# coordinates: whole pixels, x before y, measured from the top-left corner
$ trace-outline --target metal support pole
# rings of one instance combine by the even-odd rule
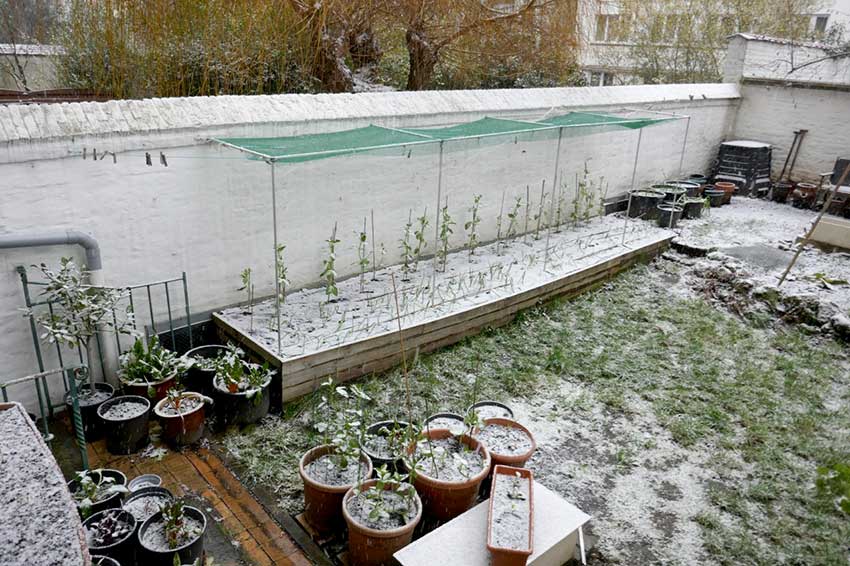
[[[636,173],[641,145],[643,128],[642,128],[637,131],[639,132],[634,159],[629,195],[629,200],[625,217],[624,218],[624,227],[621,245],[625,244],[626,235],[629,217],[632,197],[632,193],[635,189]]]
[[[442,187],[443,160],[444,152],[444,142],[442,139],[439,143],[438,178],[437,189],[436,211],[435,228],[435,242],[434,269],[435,273],[437,269],[438,254],[436,253],[439,248],[439,233],[441,209]]]
[[[552,229],[555,201],[555,196],[558,190],[557,179],[563,130],[562,126],[558,131],[558,135],[552,185],[552,203],[550,211],[549,226],[548,226],[546,242],[546,248],[544,252],[544,271],[546,270],[548,262],[550,237]]]
[[[83,367],[78,370],[69,370],[68,380],[72,404],[73,419],[76,438],[82,461],[82,466],[83,470],[88,470],[89,466],[85,436],[79,405],[78,392],[76,382],[77,378],[76,371],[81,371]],[[84,366],[87,372],[88,367]]]
[[[277,328],[277,355],[281,356],[281,331],[280,292],[280,283],[279,276],[280,272],[278,246],[277,208],[276,203],[275,161],[269,161],[271,168],[272,207],[275,268],[274,278],[275,280],[275,312]]]
[[[187,324],[189,343],[189,349],[193,349],[193,340],[192,325],[190,307],[189,300],[187,278],[185,270],[182,274],[182,280],[184,299],[185,309]]]
[[[691,120],[690,116],[687,116],[685,132],[681,151],[679,167],[678,174],[681,178],[683,166],[683,164],[689,131],[690,121]]]

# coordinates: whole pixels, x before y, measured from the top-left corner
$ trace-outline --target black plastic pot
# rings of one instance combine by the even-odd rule
[[[665,184],[677,188],[684,189],[686,196],[698,196],[701,191],[702,183],[697,182],[689,180],[676,180],[674,181],[666,181]]]
[[[184,385],[186,390],[198,392],[210,396],[213,389],[212,380],[214,376],[214,370],[206,370],[193,366],[186,371]],[[224,345],[207,345],[197,347],[187,351],[183,356],[188,359],[197,358],[212,359],[218,356],[219,353],[228,350]]]
[[[444,418],[453,420],[458,422],[457,428],[462,432],[465,427],[464,417],[456,413],[448,412],[439,412],[441,413],[436,413],[428,417],[425,422],[426,424],[425,429],[429,428],[430,423],[435,420]],[[436,427],[430,426],[431,429]]]
[[[641,218],[649,220],[653,219],[657,217],[657,205],[661,203],[664,197],[664,193],[649,189],[630,191],[630,203],[628,206],[628,216],[631,218]]]
[[[114,559],[107,556],[97,555],[91,556],[92,560],[92,566],[122,566],[118,561]]]
[[[710,205],[713,208],[717,208],[721,206],[725,198],[725,191],[719,189],[709,188],[704,189],[704,196],[709,199]]]
[[[503,411],[507,416],[503,418],[513,419],[514,415],[512,409],[508,406],[500,402],[490,400],[486,400],[475,403],[468,408],[467,412],[480,408],[492,407],[497,408],[501,411]]]
[[[145,397],[130,395],[126,395],[113,398],[101,405],[98,410],[98,416],[104,421],[107,450],[112,454],[130,454],[139,450],[148,444],[148,427],[150,411],[150,401]],[[134,417],[121,420],[104,418],[104,414],[110,407],[126,401],[130,401],[145,405],[145,411]]]
[[[116,492],[108,497],[93,503],[89,509],[89,516],[95,513],[112,508],[120,508],[125,494]],[[97,469],[89,472],[95,482],[99,482],[104,478],[113,478],[115,485],[127,486],[127,478],[122,472],[112,469]],[[75,478],[67,483],[69,491],[73,494],[79,490],[79,484]],[[82,511],[80,513],[82,517]]]
[[[173,566],[175,553],[182,564],[191,564],[203,557],[204,549],[204,539],[207,526],[206,516],[199,510],[193,507],[185,506],[184,513],[189,516],[202,522],[203,526],[203,531],[201,535],[183,546],[165,551],[160,551],[149,548],[143,543],[145,534],[152,524],[160,521],[162,517],[162,512],[158,512],[143,523],[138,532],[139,552],[139,563],[148,566]]]
[[[124,501],[122,506],[126,511],[126,506],[133,501],[147,497],[154,496],[163,496],[172,499],[174,498],[173,494],[166,488],[155,486],[142,488],[128,496]],[[139,529],[140,529],[143,521],[137,520],[137,523],[134,535],[137,537]]]
[[[677,206],[665,203],[658,206],[659,215],[658,220],[658,226],[666,228],[675,228],[682,215],[683,209],[681,206]]]
[[[682,219],[691,219],[700,218],[706,201],[702,198],[688,197],[683,203],[682,209],[683,207]]]
[[[664,193],[664,202],[674,202],[685,197],[687,192],[687,188],[679,183],[673,181],[660,185],[653,185],[651,189]]]
[[[100,439],[103,435],[103,430],[102,421],[97,415],[97,411],[101,404],[114,397],[115,391],[114,387],[107,383],[95,383],[95,389],[98,391],[109,392],[109,398],[99,402],[88,404],[84,403],[83,399],[78,397],[79,407],[83,425],[84,434],[87,441],[92,441]],[[72,426],[76,432],[76,427],[73,417],[73,406],[70,391],[65,396],[64,400]],[[90,390],[90,384],[84,384],[79,388],[78,393]]]
[[[270,397],[269,392],[271,380],[256,393],[249,397],[247,393],[232,393],[224,391],[217,387],[213,386],[213,396],[217,427],[222,428],[232,425],[242,426],[252,424],[258,421],[268,414],[270,403]]]
[[[783,182],[778,182],[773,184],[771,196],[771,200],[775,202],[781,203],[785,203],[787,199],[793,188],[793,186],[791,183]]]
[[[689,182],[696,183],[702,185],[708,184],[708,178],[704,174],[700,173],[695,173],[689,175],[686,180]]]
[[[384,458],[374,453],[366,446],[362,446],[362,450],[372,460],[374,469],[376,469],[385,464],[391,470],[401,470],[400,461],[404,454],[407,445],[403,441],[399,444],[398,457],[390,459]],[[372,435],[382,435],[381,429],[385,428],[391,430],[395,427],[403,429],[407,428],[411,425],[404,421],[396,421],[388,420],[374,423],[367,428],[367,434]]]
[[[120,509],[108,509],[91,516],[83,522],[83,526],[86,530],[93,524],[99,521],[108,513],[118,513],[122,521],[127,522],[131,527],[129,534],[117,542],[109,546],[99,547],[93,546],[87,536],[87,542],[90,553],[108,557],[117,561],[121,564],[128,565],[135,564],[136,552],[136,541],[135,537],[136,529],[136,522],[132,514]]]

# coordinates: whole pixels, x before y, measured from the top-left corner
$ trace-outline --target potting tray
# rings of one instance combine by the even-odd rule
[[[82,524],[57,462],[23,407],[16,403],[0,403],[0,503],[0,564],[39,564],[88,565],[90,561],[85,546]]]
[[[432,566],[436,564],[474,566],[489,566],[490,554],[487,548],[487,521],[489,500],[486,500],[463,514],[412,543],[394,555],[402,566]],[[589,516],[536,481],[533,486],[534,504],[533,553],[528,560],[528,566],[560,566],[574,558],[579,539],[579,529],[590,520]]]

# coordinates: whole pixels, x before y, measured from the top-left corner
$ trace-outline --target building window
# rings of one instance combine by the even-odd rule
[[[624,27],[619,14],[601,14],[597,15],[595,39],[600,42],[606,42],[623,41],[625,38]]]
[[[616,75],[612,73],[603,71],[591,71],[588,76],[588,86],[596,87],[601,86],[613,86],[615,83]]]
[[[816,15],[814,21],[814,31],[817,33],[824,33],[826,30],[829,17],[828,15]]]

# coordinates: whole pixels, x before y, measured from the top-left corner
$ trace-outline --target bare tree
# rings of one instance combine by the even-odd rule
[[[409,58],[409,67],[406,89],[411,90],[423,90],[431,84],[435,68],[444,50],[463,37],[475,32],[481,32],[526,15],[531,15],[533,11],[556,0],[519,0],[511,3],[480,0],[386,0],[387,15],[405,28],[405,40]]]
[[[27,68],[30,60],[27,56],[31,50],[30,45],[43,43],[52,32],[60,13],[58,0],[0,0],[0,44],[4,44],[5,57],[0,57],[0,72],[10,75],[20,89],[26,91],[30,90],[27,72]]]

